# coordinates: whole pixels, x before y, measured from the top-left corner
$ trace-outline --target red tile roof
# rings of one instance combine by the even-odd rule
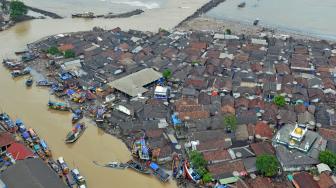
[[[252,180],[249,182],[250,188],[269,188],[273,186],[271,186],[272,182],[271,179],[266,177],[262,177],[258,176],[256,179]]]
[[[244,172],[245,170],[244,165],[242,160],[237,160],[239,161],[232,161],[220,163],[217,163],[212,165],[208,165],[208,169],[211,174],[215,176],[220,176],[218,175],[232,173],[235,171],[239,172]]]
[[[274,149],[270,143],[266,142],[258,142],[260,143],[255,143],[251,144],[251,147],[254,152],[256,155],[257,156],[264,154],[267,154],[274,155],[275,153]]]
[[[74,48],[73,44],[61,44],[58,48],[59,50],[64,52],[64,51],[73,49]]]
[[[266,138],[271,139],[273,135],[273,131],[269,126],[267,123],[260,121],[258,122],[257,123],[255,129],[255,133],[256,137],[258,135],[262,137],[262,138]]]
[[[319,128],[319,134],[324,138],[328,140],[336,140],[336,130],[323,128]]]
[[[226,150],[218,150],[214,151],[211,151],[203,152],[204,159],[207,161],[224,161],[231,160],[231,157],[228,151]]]
[[[323,174],[320,174],[320,180],[318,182],[318,186],[319,184],[320,188],[329,188],[336,185],[335,183],[330,176],[325,173],[321,173]]]
[[[0,147],[7,146],[15,142],[15,141],[12,135],[8,132],[1,132],[0,135]]]
[[[15,160],[23,160],[34,156],[33,152],[24,145],[20,143],[14,142],[16,143],[11,144],[10,148],[9,146],[7,150],[10,154],[11,153]]]
[[[294,174],[294,184],[296,187],[303,188],[320,188],[316,181],[314,180],[312,175],[307,172],[302,172]]]

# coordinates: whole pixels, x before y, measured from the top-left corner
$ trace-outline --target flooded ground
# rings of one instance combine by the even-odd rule
[[[248,23],[251,24],[256,19],[261,19],[261,25],[277,28],[280,28],[287,31],[299,32],[329,39],[336,40],[336,24],[334,24],[334,19],[336,16],[336,1],[332,0],[280,0],[227,0],[206,14],[209,16],[218,19],[225,19]],[[238,8],[238,5],[243,2],[247,2],[245,8]]]
[[[54,112],[47,109],[47,103],[50,97],[48,90],[34,87],[27,89],[24,84],[24,79],[13,80],[10,76],[9,72],[0,66],[0,109],[7,112],[14,118],[20,118],[30,127],[34,128],[41,137],[45,139],[51,148],[55,157],[63,156],[71,167],[78,167],[88,181],[88,187],[100,188],[115,187],[130,187],[145,188],[176,187],[175,181],[165,184],[161,184],[158,180],[153,177],[148,177],[129,170],[116,170],[99,167],[94,165],[92,161],[105,162],[116,160],[125,162],[130,159],[130,153],[121,141],[109,135],[105,134],[93,125],[89,123],[89,127],[76,144],[69,146],[64,144],[64,139],[67,133],[71,128],[71,114]],[[137,29],[147,31],[157,31],[160,27],[171,29],[186,17],[190,15],[198,8],[202,6],[205,0],[195,0],[192,4],[187,0],[171,0],[166,9],[153,9],[139,16],[125,19],[113,19],[109,20],[101,19],[90,20],[78,19],[46,20],[35,20],[18,24],[6,31],[0,32],[0,59],[13,56],[14,51],[24,49],[26,44],[47,36],[58,33],[71,32],[89,30],[94,26],[98,26],[109,29],[119,26],[123,29]],[[164,17],[161,15],[169,15]]]

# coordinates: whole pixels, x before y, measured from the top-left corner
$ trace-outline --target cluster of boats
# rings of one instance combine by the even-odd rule
[[[73,169],[70,170],[69,166],[68,166],[63,157],[59,157],[56,162],[52,161],[51,161],[48,163],[55,172],[64,177],[67,184],[70,188],[76,187],[81,188],[86,188],[86,181],[84,177],[85,176],[82,176],[77,168]]]
[[[57,102],[49,101],[48,104],[49,109],[57,110],[62,111],[68,111],[70,110],[70,106],[68,104],[61,102]]]
[[[15,60],[8,59],[4,59],[3,61],[3,65],[8,69],[12,71],[11,74],[13,78],[14,78],[30,74],[30,70],[31,71],[29,67],[25,67],[27,66],[22,62],[19,62]]]

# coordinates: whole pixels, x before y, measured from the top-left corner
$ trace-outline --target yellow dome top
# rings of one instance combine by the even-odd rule
[[[304,132],[303,131],[302,129],[298,127],[298,128],[295,129],[295,133],[297,134],[301,134],[300,135]]]

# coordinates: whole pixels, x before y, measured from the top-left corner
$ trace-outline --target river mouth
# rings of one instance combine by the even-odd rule
[[[96,14],[106,14],[110,12],[119,13],[131,11],[137,9],[142,9],[146,10],[160,8],[164,7],[166,0],[60,0],[56,1],[48,0],[23,0],[27,5],[49,11],[60,15],[65,17],[69,17],[72,13],[93,12]]]

